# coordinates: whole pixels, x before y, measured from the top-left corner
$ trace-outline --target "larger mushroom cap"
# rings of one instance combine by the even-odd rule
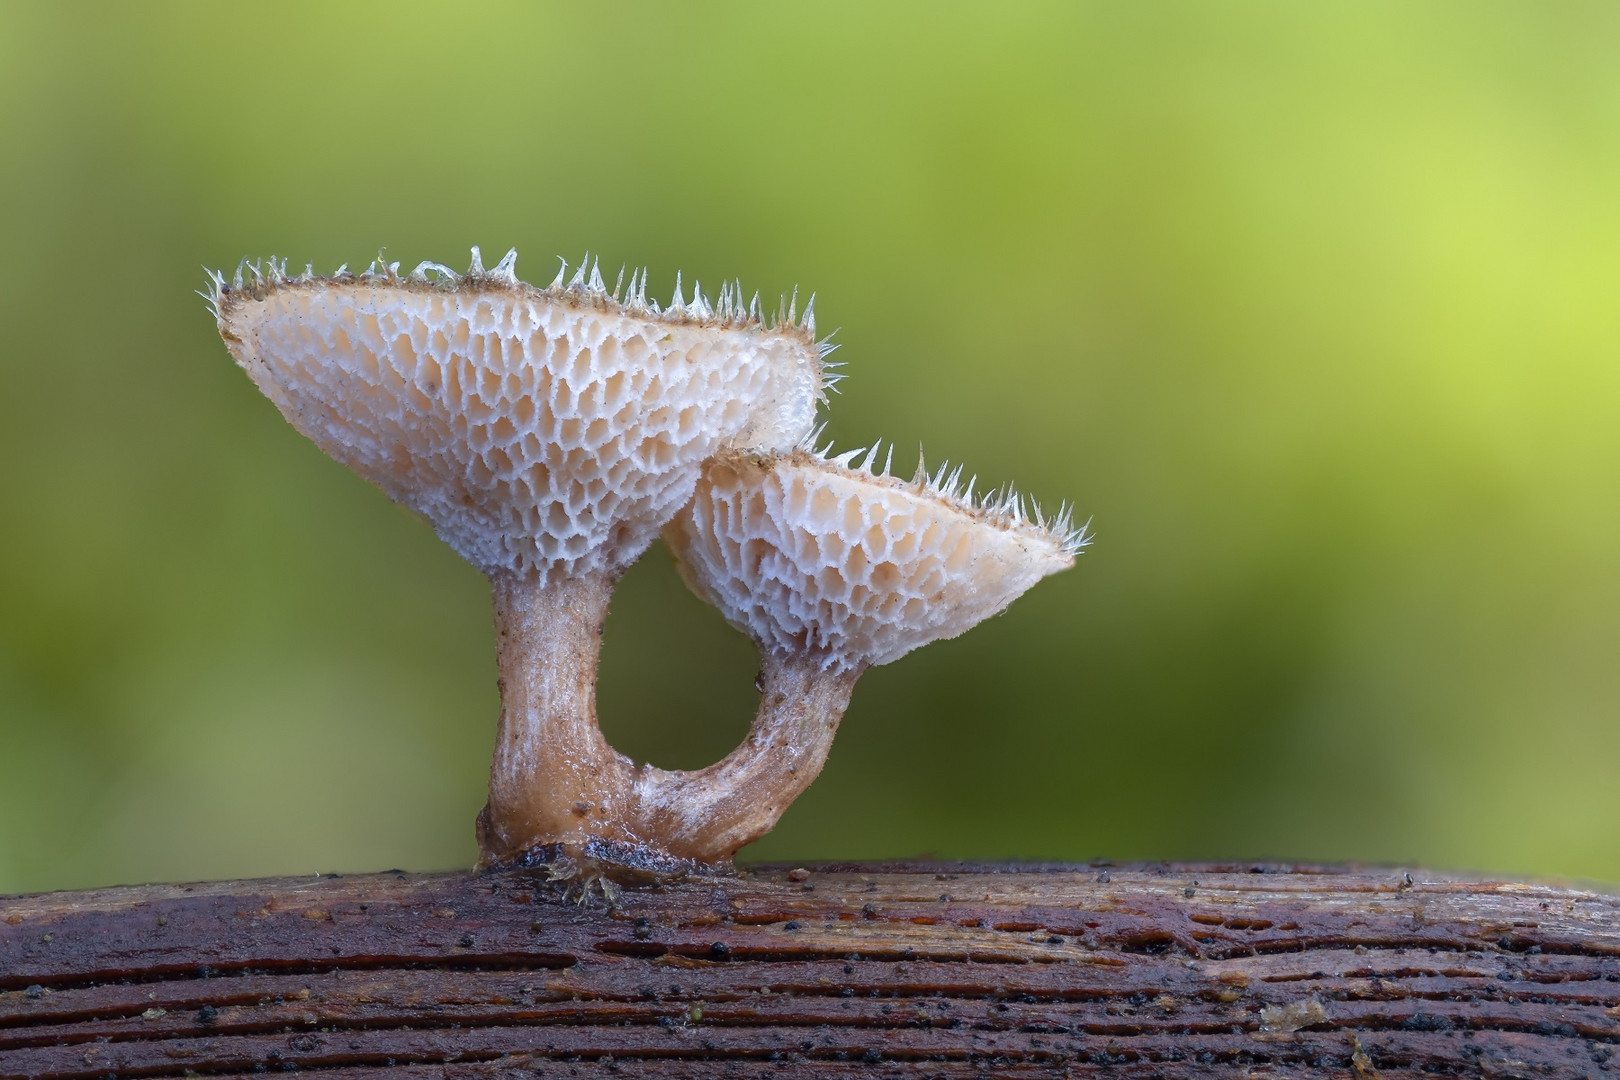
[[[293,425],[331,455],[428,520],[449,545],[480,569],[556,578],[592,571],[615,572],[634,561],[691,494],[702,461],[725,448],[786,449],[806,436],[824,388],[812,319],[769,328],[725,289],[718,311],[701,298],[663,310],[645,299],[645,275],[621,303],[593,271],[542,290],[516,281],[510,255],[495,271],[483,272],[475,253],[474,269],[462,278],[429,263],[440,279],[430,283],[423,269],[403,280],[389,268],[356,277],[287,279],[272,261],[270,273],[230,285],[215,276],[219,328],[236,360]]]
[[[1069,567],[1086,538],[1061,515],[1055,523],[1024,515],[1022,499],[1010,494],[983,507],[957,495],[954,479],[921,477],[910,483],[849,465],[850,454],[831,460],[802,449],[781,456],[721,455],[706,468],[690,505],[663,532],[691,589],[717,607],[731,623],[780,656],[816,656],[825,667],[849,669],[888,663],[931,641],[956,636],[1005,607],[1044,576]]]

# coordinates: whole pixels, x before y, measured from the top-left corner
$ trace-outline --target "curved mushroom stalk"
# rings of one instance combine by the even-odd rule
[[[486,272],[476,250],[466,276],[427,262],[402,279],[394,265],[374,265],[364,275],[286,277],[284,262],[229,282],[216,273],[211,298],[220,332],[235,359],[295,427],[333,457],[427,520],[446,543],[492,579],[504,701],[487,807],[479,822],[484,863],[507,862],[587,844],[634,845],[628,761],[609,748],[596,727],[594,693],[601,624],[613,583],[689,499],[705,459],[730,448],[787,449],[807,435],[827,384],[811,306],[769,327],[736,287],[726,286],[714,306],[698,290],[689,305],[677,289],[668,309],[647,300],[645,271],[610,292],[594,267],[537,289],[514,276],[515,251]]]
[[[636,778],[637,819],[644,831],[673,857],[710,865],[726,863],[738,849],[770,832],[785,811],[821,772],[862,668],[828,670],[813,658],[766,653],[762,657],[761,702],[747,739],[721,762],[698,771],[667,771],[646,766]]]
[[[645,770],[638,781],[641,820],[655,841],[694,859],[717,864],[769,830],[821,769],[857,679],[867,667],[887,663],[928,642],[956,636],[1001,610],[1044,576],[1069,567],[1086,540],[1062,512],[1050,525],[1037,511],[1026,517],[1022,500],[1012,492],[981,506],[943,472],[907,483],[869,470],[875,447],[861,468],[851,468],[854,453],[831,459],[802,450],[776,457],[724,454],[707,464],[690,505],[663,530],[688,585],[755,641],[762,655],[764,689],[760,710],[747,742],[719,765],[689,774]]]

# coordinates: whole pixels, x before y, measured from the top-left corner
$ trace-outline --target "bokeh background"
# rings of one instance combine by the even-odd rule
[[[827,433],[849,447],[880,437],[958,461],[1093,518],[1096,546],[989,624],[865,676],[825,774],[750,857],[1354,858],[1620,882],[1620,9],[1609,3],[1278,3],[612,5],[0,4],[0,893],[139,881],[470,865],[497,704],[486,586],[421,524],[296,435],[230,362],[197,295],[203,268],[274,253],[325,271],[374,256],[464,264],[471,243],[544,283],[562,256],[650,266],[654,288],[735,276],[766,294],[811,289],[850,366]],[[683,590],[658,547],[625,580],[607,627],[603,727],[628,753],[672,768],[707,764],[740,739],[753,709],[751,646]]]

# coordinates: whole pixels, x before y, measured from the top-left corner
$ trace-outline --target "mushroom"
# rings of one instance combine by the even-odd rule
[[[690,504],[662,533],[689,587],[755,641],[761,656],[761,701],[749,735],[733,754],[710,768],[686,774],[645,768],[638,779],[641,827],[673,856],[722,864],[744,845],[766,833],[820,772],[856,682],[867,668],[892,662],[925,643],[956,636],[1001,610],[1043,577],[1069,567],[1089,539],[1064,508],[1051,521],[1011,489],[978,503],[958,470],[928,476],[921,462],[910,483],[871,470],[879,448],[874,445],[857,467],[858,450],[830,458],[803,448],[775,456],[724,452],[707,465]]]
[[[594,263],[539,289],[516,279],[514,250],[487,272],[476,247],[466,276],[426,261],[405,277],[379,259],[363,274],[287,277],[285,261],[238,269],[232,282],[214,272],[208,297],[231,355],[292,424],[330,455],[427,520],[446,543],[489,577],[492,585],[502,706],[486,807],[478,819],[482,865],[574,857],[637,860],[642,843],[631,822],[632,762],[609,747],[595,722],[595,687],[602,624],[614,582],[690,498],[704,460],[733,448],[765,452],[790,448],[806,437],[828,382],[821,361],[830,348],[814,339],[813,299],[800,320],[794,304],[770,326],[734,284],[722,288],[715,306],[698,290],[686,304],[679,283],[667,309],[647,300],[645,270],[608,291]]]

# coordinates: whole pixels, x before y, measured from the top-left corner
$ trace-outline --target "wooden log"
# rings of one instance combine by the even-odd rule
[[[545,1077],[803,1078],[808,1077],[1620,1077],[1620,898],[1589,890],[1380,869],[1263,865],[914,865],[764,868],[580,902],[529,872],[373,875],[109,889],[0,899],[0,1078],[60,1080],[317,1070],[336,1078]]]

